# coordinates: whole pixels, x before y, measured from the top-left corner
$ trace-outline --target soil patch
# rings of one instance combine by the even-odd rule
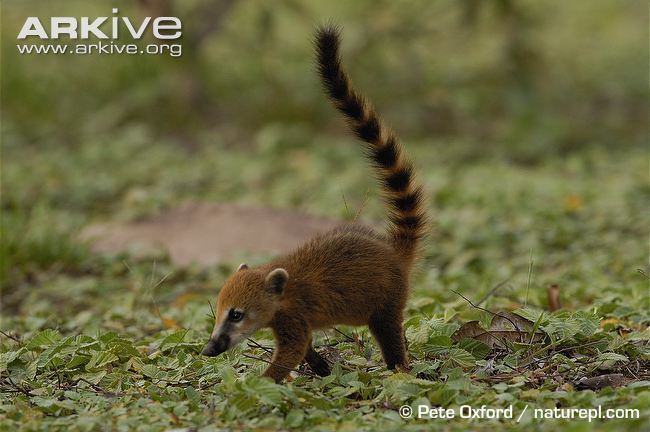
[[[134,251],[162,248],[169,254],[172,261],[181,266],[196,263],[200,265],[209,266],[222,262],[230,262],[242,253],[272,255],[288,251],[317,233],[325,231],[336,226],[340,221],[315,216],[288,210],[265,208],[253,208],[227,204],[189,204],[149,219],[135,222],[96,224],[84,229],[81,235],[83,239],[90,240],[94,251],[102,253],[116,253],[127,250]]]

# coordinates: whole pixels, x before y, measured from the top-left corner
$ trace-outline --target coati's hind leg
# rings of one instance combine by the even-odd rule
[[[409,368],[405,340],[402,323],[402,314],[401,310],[384,310],[375,313],[370,317],[369,324],[369,329],[379,344],[383,357],[389,370],[398,367],[408,370]]]
[[[331,372],[330,367],[326,360],[316,351],[314,350],[311,339],[304,359],[307,363],[312,371],[319,376],[323,377],[329,375]]]

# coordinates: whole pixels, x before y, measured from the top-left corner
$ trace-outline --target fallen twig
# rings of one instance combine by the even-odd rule
[[[265,351],[270,354],[272,354],[272,349],[264,346],[260,344],[251,338],[246,339],[249,341],[249,347],[254,347],[259,348]]]
[[[455,291],[456,290],[451,289],[451,291],[463,298],[466,301],[473,307],[482,310],[491,314],[492,315],[501,317],[510,322],[517,331],[521,331],[514,321],[513,321],[508,317],[504,315],[499,313],[493,312],[485,308],[479,306],[475,304],[469,299],[459,292]]]
[[[0,330],[0,334],[4,335],[6,337],[15,341],[19,344],[22,345],[22,341],[16,337],[4,332],[5,331]]]

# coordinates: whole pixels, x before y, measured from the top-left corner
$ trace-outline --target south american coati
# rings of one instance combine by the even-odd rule
[[[403,313],[409,290],[409,274],[417,256],[419,243],[425,233],[426,215],[423,190],[414,178],[412,165],[406,158],[395,133],[384,125],[372,105],[352,87],[349,79],[342,67],[339,53],[340,37],[338,28],[328,25],[317,29],[314,41],[319,75],[325,91],[359,139],[363,141],[367,156],[381,182],[388,211],[388,226],[386,234],[358,224],[349,224],[316,236],[293,251],[256,268],[242,264],[226,281],[218,296],[214,330],[202,353],[207,356],[216,356],[234,346],[261,328],[271,327],[275,337],[276,346],[271,363],[264,375],[280,382],[304,359],[315,373],[322,376],[330,373],[329,365],[312,347],[312,331],[340,324],[356,326],[367,325],[378,343],[388,368],[409,368],[402,324]]]

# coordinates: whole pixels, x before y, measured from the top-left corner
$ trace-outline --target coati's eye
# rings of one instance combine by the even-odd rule
[[[230,309],[228,316],[228,320],[232,322],[238,322],[242,320],[243,319],[244,313],[241,311],[233,309]]]

